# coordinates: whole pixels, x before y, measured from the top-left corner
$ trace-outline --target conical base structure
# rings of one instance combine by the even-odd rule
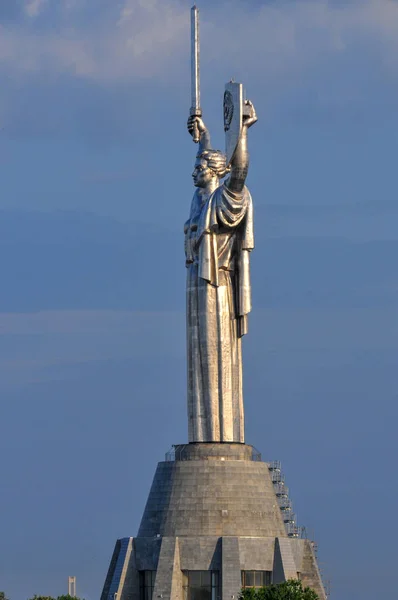
[[[263,585],[298,577],[317,592],[321,600],[326,598],[312,544],[309,540],[292,538],[287,534],[268,466],[250,446],[243,444],[213,443],[193,443],[176,447],[173,456],[158,465],[137,537],[117,541],[102,594],[101,600],[148,600],[153,597],[168,600],[230,600],[238,597],[242,586]]]

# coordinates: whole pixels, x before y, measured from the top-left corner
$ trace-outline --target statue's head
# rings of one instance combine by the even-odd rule
[[[208,149],[197,155],[195,166],[192,176],[193,178],[195,187],[204,188],[211,186],[211,184],[216,183],[230,171],[226,166],[226,156],[219,150]]]

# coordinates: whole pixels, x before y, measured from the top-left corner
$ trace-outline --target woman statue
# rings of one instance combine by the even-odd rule
[[[188,417],[190,442],[233,442],[244,443],[244,412],[243,408],[241,338],[247,331],[247,316],[251,309],[251,297],[249,263],[249,253],[254,248],[252,199],[245,184],[249,163],[247,147],[247,130],[258,120],[251,102],[247,101],[242,132],[229,169],[224,154],[211,148],[210,135],[201,117],[191,116],[188,120],[188,131],[192,136],[199,130],[199,150],[192,176],[196,189],[192,202],[189,218],[184,227],[187,274],[187,341],[188,363]],[[220,182],[228,173],[228,177],[224,183]]]

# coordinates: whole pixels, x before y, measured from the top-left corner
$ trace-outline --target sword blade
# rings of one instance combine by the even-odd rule
[[[199,10],[195,4],[191,9],[191,111],[194,115],[200,111],[200,60],[199,37]]]

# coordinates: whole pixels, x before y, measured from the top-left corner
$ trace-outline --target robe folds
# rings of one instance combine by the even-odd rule
[[[250,262],[250,252],[254,247],[252,198],[246,187],[240,194],[233,193],[223,184],[208,196],[196,192],[192,202],[190,217],[184,228],[187,271],[187,341],[188,375],[188,417],[190,442],[235,442],[244,443],[244,412],[243,407],[241,338],[247,331],[247,316],[251,309]]]

